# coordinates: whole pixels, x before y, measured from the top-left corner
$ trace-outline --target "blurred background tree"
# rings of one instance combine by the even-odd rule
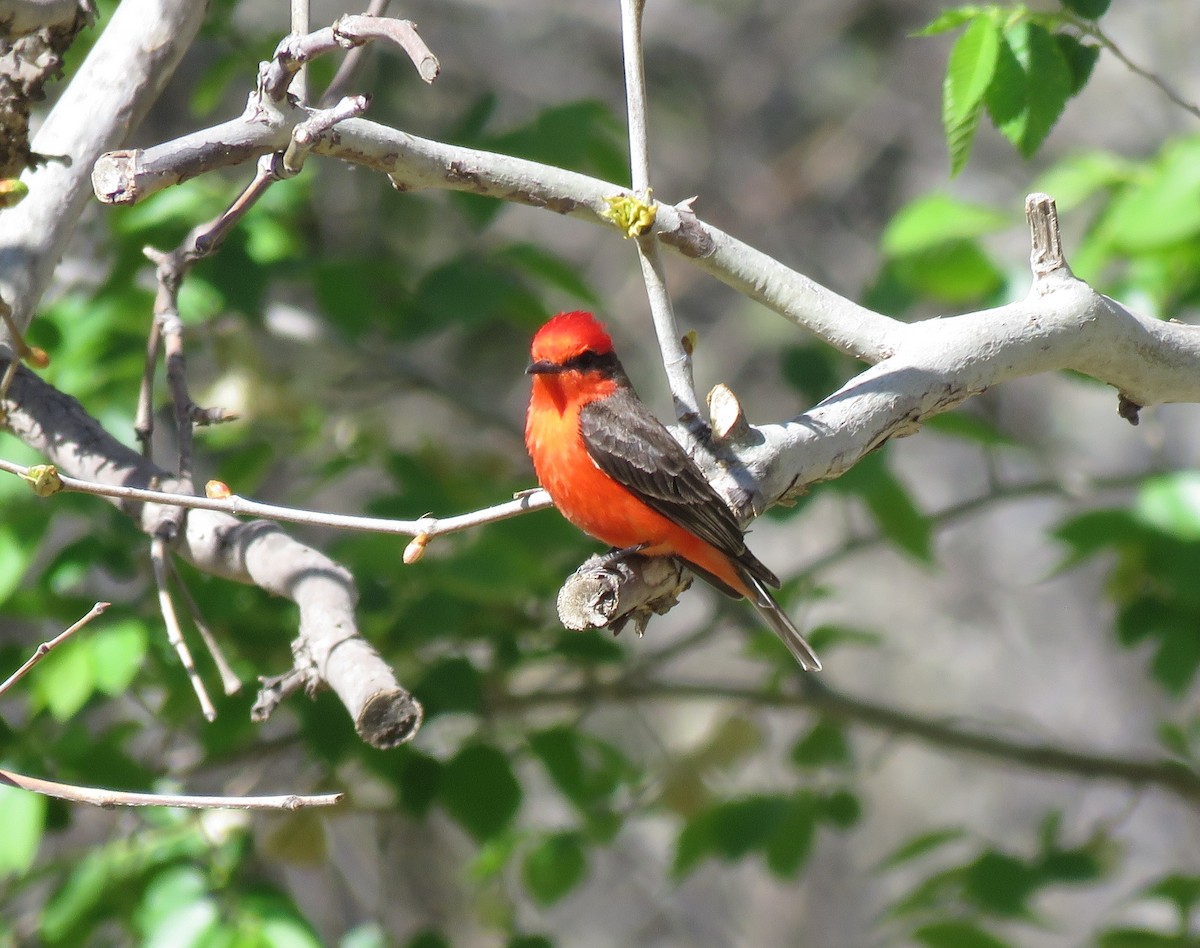
[[[1154,407],[1135,429],[1117,418],[1111,389],[1068,373],[1024,379],[989,392],[755,524],[753,548],[786,579],[786,602],[822,652],[828,671],[798,692],[790,661],[744,608],[696,588],[641,639],[562,631],[553,606],[561,581],[595,547],[549,511],[436,540],[420,564],[405,568],[398,538],[295,528],[355,574],[360,628],[426,708],[415,741],[387,752],[365,746],[333,696],[292,697],[264,727],[249,723],[250,695],[224,699],[208,725],[163,634],[143,537],[99,499],[73,494],[35,503],[17,478],[0,479],[0,668],[9,668],[103,597],[115,605],[0,703],[0,765],[82,784],[234,793],[345,789],[340,810],[279,815],[87,810],[0,786],[0,942],[57,945],[669,945],[1188,946],[1200,943],[1200,708],[1195,673],[1200,661],[1200,423],[1194,406]],[[1200,140],[1194,136],[1198,9],[1186,0],[1141,5],[1088,0],[944,12],[927,1],[650,0],[645,23],[655,193],[667,201],[698,193],[702,217],[852,299],[906,320],[996,305],[1026,292],[1023,195],[1041,189],[1057,197],[1074,271],[1103,291],[1164,318],[1191,320],[1200,283]],[[275,185],[180,290],[196,400],[238,411],[241,420],[198,436],[197,481],[218,477],[243,495],[295,506],[408,518],[484,508],[533,483],[521,442],[528,336],[549,312],[592,307],[613,327],[630,375],[665,418],[669,403],[636,266],[615,233],[473,195],[393,192],[384,176],[313,158],[299,177]],[[527,157],[620,183],[628,180],[618,5],[590,0],[416,0],[390,13],[416,20],[444,71],[425,89],[400,56],[371,51],[354,85],[372,92],[371,118],[422,136]],[[130,446],[154,292],[142,247],[168,248],[227,206],[245,182],[246,170],[194,179],[129,209],[90,207],[27,336],[53,358],[43,374]],[[856,374],[855,364],[682,262],[667,269],[682,328],[698,330],[697,385],[729,384],[755,421],[791,417]],[[131,143],[149,145],[235,115],[289,22],[286,4],[213,2],[199,36]],[[293,605],[184,568],[184,580],[245,681],[288,667]],[[66,52],[65,83],[116,6],[101,2],[99,19]],[[0,434],[0,457],[37,462],[18,439]],[[314,27],[351,11],[314,2]],[[318,59],[308,80],[319,89],[336,64]]]

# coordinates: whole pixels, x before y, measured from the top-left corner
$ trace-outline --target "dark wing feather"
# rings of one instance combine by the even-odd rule
[[[769,584],[778,585],[778,579],[746,549],[741,529],[732,513],[685,451],[647,407],[629,388],[622,386],[608,397],[591,402],[580,411],[580,425],[583,441],[591,458],[604,473],[629,489],[650,508],[681,526],[740,563],[753,575],[758,575]]]

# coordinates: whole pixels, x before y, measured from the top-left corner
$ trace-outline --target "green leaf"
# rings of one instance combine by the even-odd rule
[[[520,805],[522,792],[507,756],[493,746],[474,743],[463,748],[443,767],[439,789],[439,799],[453,818],[478,841],[482,842],[496,835],[510,824]]]
[[[881,532],[900,549],[924,562],[932,562],[932,529],[929,519],[919,511],[906,489],[888,469],[881,453],[876,452],[864,458],[834,483],[841,489],[859,496],[865,503]]]
[[[96,688],[95,671],[90,640],[76,636],[54,649],[31,674],[31,690],[36,706],[47,708],[56,720],[64,721],[70,718],[84,706]]]
[[[208,887],[202,871],[193,866],[174,866],[154,875],[147,885],[136,911],[136,925],[146,943],[166,944],[169,934],[180,930],[175,927],[178,920],[187,929],[189,917],[193,926],[204,928],[216,919],[216,909],[209,899]],[[194,943],[181,931],[179,940],[184,944]]]
[[[1151,674],[1169,693],[1181,697],[1191,684],[1200,668],[1200,627],[1194,614],[1188,614],[1159,626],[1156,632],[1160,640],[1151,665]]]
[[[948,305],[964,305],[988,298],[1003,288],[1005,284],[1004,274],[991,260],[975,240],[956,240],[949,241],[920,253],[890,259],[884,269],[890,278],[917,296]]]
[[[1187,541],[1200,540],[1200,471],[1182,471],[1149,479],[1141,486],[1134,507],[1134,515],[1138,521],[1171,536]]]
[[[1157,735],[1160,745],[1171,754],[1184,761],[1192,762],[1194,757],[1190,739],[1186,730],[1177,724],[1169,722],[1162,722],[1157,729]]]
[[[881,239],[881,249],[887,255],[897,257],[923,252],[953,241],[978,237],[1004,229],[1012,223],[1009,216],[985,205],[960,200],[942,193],[933,193],[910,202],[896,213],[886,227]]]
[[[789,800],[776,796],[757,795],[723,802],[701,813],[688,822],[678,837],[673,871],[677,878],[686,875],[703,859],[715,856],[727,861],[739,859],[756,850],[765,848],[791,810]]]
[[[410,748],[406,748],[406,758],[400,769],[398,781],[401,801],[408,810],[418,816],[424,816],[439,795],[442,778],[443,766],[437,759],[418,752]]]
[[[224,925],[218,907],[212,899],[202,899],[180,906],[169,918],[164,920],[154,929],[148,932],[140,944],[146,948],[179,948],[183,946],[200,946],[219,938]]]
[[[1147,166],[1137,180],[1117,195],[1097,228],[1103,239],[1116,250],[1127,253],[1142,253],[1167,247],[1192,238],[1200,232],[1200,138],[1192,137],[1169,144],[1157,158]]]
[[[956,175],[967,162],[987,91],[995,73],[1000,45],[1000,30],[997,21],[988,14],[974,17],[956,42],[949,57],[943,84],[942,119],[951,159],[951,176]]]
[[[1091,75],[1100,53],[1100,46],[1086,44],[1073,35],[1065,33],[1056,33],[1053,38],[1058,45],[1071,74],[1071,96],[1075,96],[1083,89]]]
[[[915,37],[926,37],[936,35],[956,29],[965,24],[980,17],[983,8],[969,5],[959,7],[944,11],[927,25],[911,34]]]
[[[522,876],[526,888],[535,902],[543,906],[551,905],[564,897],[583,879],[587,867],[586,854],[579,833],[564,832],[549,836],[527,854],[522,867]]]
[[[828,719],[821,719],[793,748],[790,755],[793,763],[802,768],[832,766],[846,766],[853,760],[843,727]]]
[[[404,948],[452,948],[451,943],[439,932],[431,930],[427,930],[419,933],[411,938],[406,944]]]
[[[36,550],[36,545],[23,540],[9,527],[0,524],[0,606],[4,603],[12,593],[21,587],[23,579]],[[34,496],[29,492],[28,497]]]
[[[607,800],[621,783],[632,774],[629,763],[616,747],[571,728],[559,726],[531,734],[528,739],[530,748],[542,763],[554,784],[564,796],[583,812],[591,812],[599,804]]]
[[[781,372],[785,380],[812,402],[818,401],[835,390],[840,384],[839,375],[835,368],[836,353],[823,346],[801,345],[784,348],[781,359]]]
[[[819,813],[819,801],[812,792],[800,791],[790,800],[783,817],[766,845],[765,853],[767,868],[778,876],[785,878],[795,878],[809,858],[816,832]]]
[[[1052,166],[1036,180],[1031,190],[1052,195],[1060,211],[1076,207],[1101,190],[1114,187],[1126,181],[1133,172],[1133,164],[1107,152],[1087,152],[1063,159]]]
[[[140,620],[129,619],[105,626],[90,637],[90,648],[95,687],[106,695],[113,696],[124,693],[144,663],[147,646],[147,629]]]
[[[967,868],[964,880],[964,894],[976,905],[988,912],[1005,916],[1017,916],[1026,912],[1028,899],[1039,885],[1038,873],[1020,859],[998,851],[990,850],[980,855],[978,859]]]
[[[839,829],[848,829],[857,824],[861,818],[862,812],[862,806],[858,796],[846,790],[838,790],[825,797],[822,802],[822,812],[826,821]]]
[[[413,690],[424,707],[427,720],[440,713],[459,712],[478,714],[483,708],[483,696],[481,679],[478,671],[470,661],[464,657],[457,656],[444,659],[431,667]]]
[[[629,175],[623,125],[617,121],[608,105],[593,99],[553,106],[542,111],[531,123],[501,135],[484,138],[481,144],[490,150],[595,175],[609,181],[619,181]]]
[[[527,287],[511,265],[495,259],[481,259],[476,255],[464,255],[437,266],[423,277],[414,291],[412,310],[399,328],[408,336],[443,330],[454,325],[481,325],[500,318],[518,322],[530,313],[542,311],[541,302]]]
[[[1176,873],[1164,877],[1145,890],[1144,894],[1148,897],[1164,899],[1173,903],[1183,919],[1189,914],[1193,907],[1200,903],[1200,875],[1185,875]]]
[[[576,300],[595,306],[601,302],[594,289],[580,276],[579,268],[567,261],[534,244],[511,244],[497,254],[498,259],[513,263],[548,286],[559,290]]]
[[[1054,37],[1040,24],[1023,19],[1005,31],[996,64],[994,78],[986,97],[987,107],[997,127],[1013,144],[1024,157],[1029,158],[1036,152],[1056,122],[1072,92],[1074,80],[1070,66]]]
[[[0,835],[0,877],[26,872],[34,863],[43,834],[46,810],[46,798],[38,794],[0,783],[0,826],[5,828]]]
[[[966,832],[961,827],[949,827],[923,833],[908,840],[883,859],[879,866],[881,870],[890,869],[919,858],[949,843],[962,839]]]
[[[1010,943],[1001,940],[975,924],[964,921],[941,921],[922,926],[913,932],[913,936],[918,942],[931,948],[1011,948]]]
[[[515,936],[507,943],[506,948],[554,948],[553,942],[549,938],[539,935],[523,935],[519,936]]]
[[[1103,15],[1109,8],[1111,0],[1061,0],[1063,7],[1087,19],[1096,19]]]
[[[1016,446],[1018,442],[984,419],[965,410],[957,410],[932,416],[922,421],[925,429],[987,446]]]

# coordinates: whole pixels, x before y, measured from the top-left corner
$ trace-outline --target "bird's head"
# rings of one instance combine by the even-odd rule
[[[610,378],[619,368],[610,337],[602,325],[590,312],[575,311],[560,313],[544,324],[534,337],[531,347],[532,360],[526,370],[527,374],[538,375],[598,374]]]

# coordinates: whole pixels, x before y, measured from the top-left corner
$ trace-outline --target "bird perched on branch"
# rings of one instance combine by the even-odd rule
[[[615,548],[650,556],[674,556],[724,594],[749,600],[806,671],[822,668],[813,650],[767,589],[781,585],[779,579],[748,550],[736,518],[690,457],[635,393],[603,327],[590,312],[565,312],[552,317],[534,336],[527,373],[534,377],[526,425],[526,444],[539,480],[564,516],[583,531]]]

